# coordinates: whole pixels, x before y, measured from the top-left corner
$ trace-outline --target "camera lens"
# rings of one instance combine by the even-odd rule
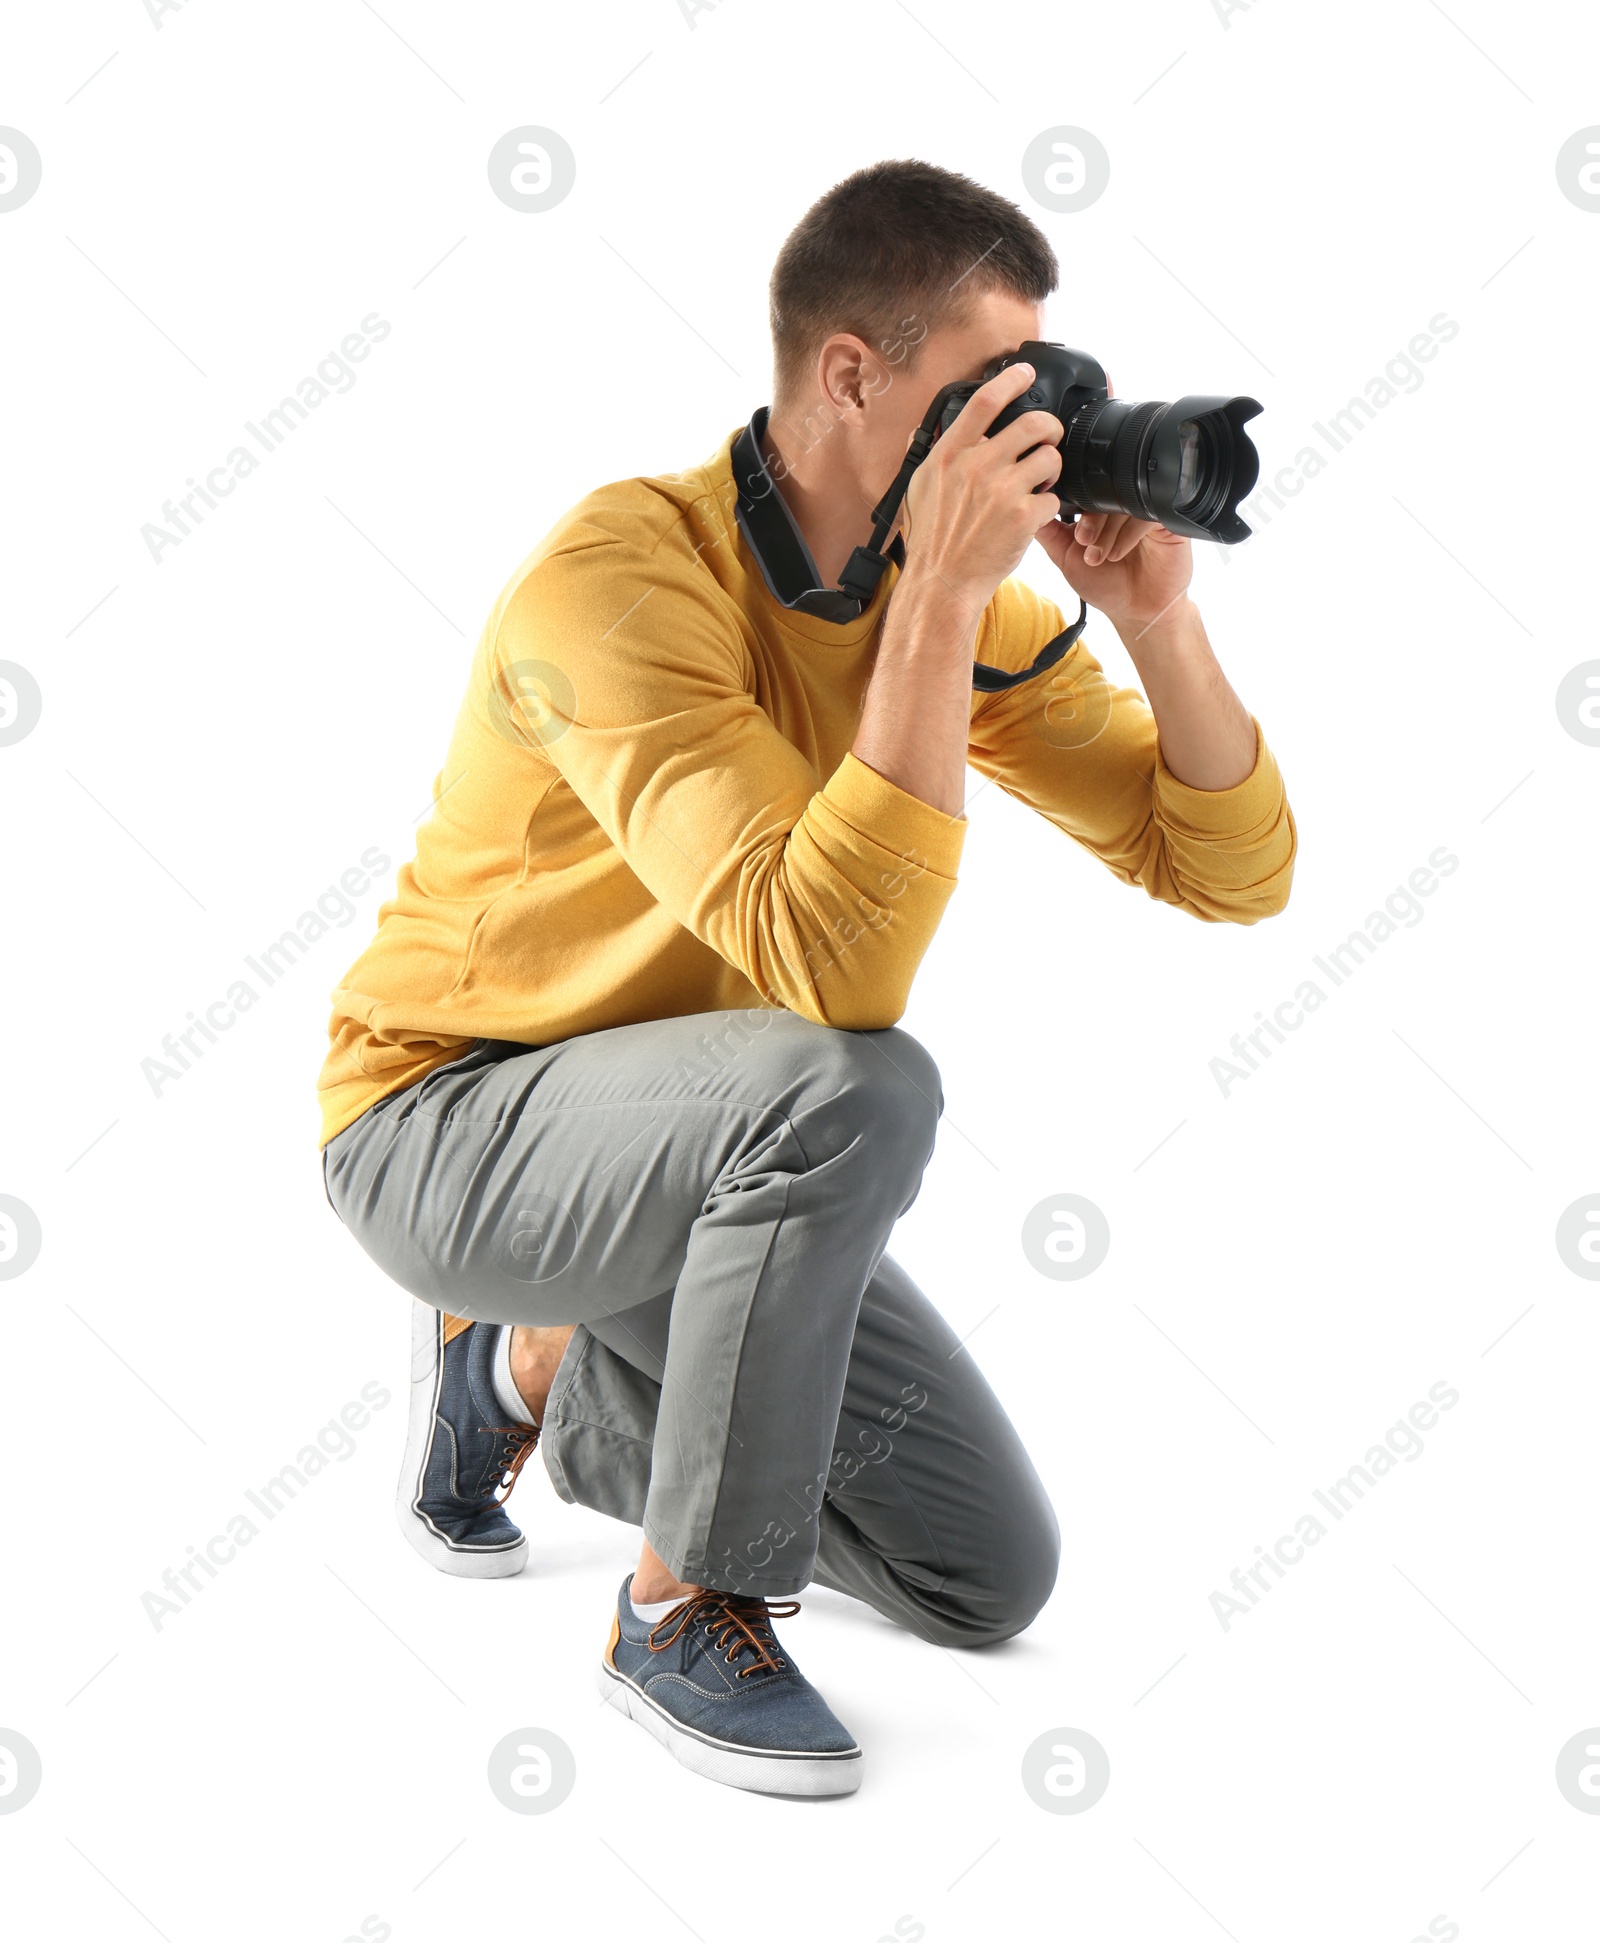
[[[1177,482],[1174,494],[1174,507],[1178,510],[1186,510],[1198,496],[1205,482],[1204,433],[1197,421],[1189,420],[1180,429],[1180,438]]]
[[[1191,395],[1174,403],[1097,399],[1067,413],[1061,473],[1054,489],[1070,504],[1086,511],[1118,511],[1155,522],[1186,536],[1232,544],[1248,536],[1250,529],[1237,514],[1237,504],[1256,486],[1259,458],[1243,426],[1262,409],[1253,398]]]

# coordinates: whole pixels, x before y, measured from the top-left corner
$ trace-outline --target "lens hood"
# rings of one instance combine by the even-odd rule
[[[1259,454],[1243,427],[1264,408],[1249,396],[1189,395],[1165,407],[1145,434],[1140,462],[1139,495],[1147,517],[1184,536],[1234,545],[1250,536],[1250,528],[1237,512],[1238,504],[1255,488],[1259,475]],[[1185,480],[1186,436],[1192,426],[1194,434],[1188,457],[1192,483]]]

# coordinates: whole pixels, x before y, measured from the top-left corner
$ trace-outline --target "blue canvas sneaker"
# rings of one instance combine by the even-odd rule
[[[533,1426],[506,1424],[492,1385],[499,1326],[479,1322],[444,1343],[444,1314],[419,1300],[413,1310],[412,1363],[407,1441],[397,1492],[396,1513],[402,1532],[417,1551],[441,1571],[469,1578],[495,1578],[516,1575],[526,1563],[527,1541],[502,1507],[538,1440]]]
[[[653,1626],[634,1615],[629,1595],[631,1579],[624,1581],[600,1671],[601,1695],[651,1733],[685,1766],[723,1784],[769,1794],[812,1797],[848,1794],[860,1786],[861,1750],[776,1641],[770,1620],[799,1611],[796,1602],[776,1603],[707,1589],[694,1593]]]

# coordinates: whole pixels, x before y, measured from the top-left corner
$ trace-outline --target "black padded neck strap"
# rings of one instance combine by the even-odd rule
[[[942,392],[914,439],[898,475],[876,510],[871,541],[855,550],[836,589],[823,588],[812,554],[788,509],[760,451],[770,410],[761,406],[734,440],[731,456],[736,495],[736,520],[770,593],[782,606],[842,625],[859,618],[872,599],[888,561],[904,566],[904,545],[900,536],[884,545],[914,470],[932,445]],[[1008,690],[1037,677],[1061,660],[1083,633],[1087,620],[1087,605],[1080,599],[1079,618],[1046,644],[1028,667],[1011,673],[980,662],[973,664],[973,687],[986,694]]]
[[[875,586],[864,591],[825,588],[807,544],[788,509],[762,455],[761,445],[768,419],[768,407],[760,407],[734,441],[731,466],[736,489],[736,519],[770,593],[782,606],[842,625],[859,618],[875,594]],[[886,557],[902,565],[903,548],[897,538]]]

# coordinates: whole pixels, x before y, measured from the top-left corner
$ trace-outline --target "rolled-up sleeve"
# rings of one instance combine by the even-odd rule
[[[1081,639],[1052,673],[985,698],[974,710],[968,754],[974,767],[1075,839],[1124,881],[1205,921],[1250,924],[1283,910],[1289,896],[1297,844],[1294,820],[1276,761],[1256,722],[1256,759],[1250,774],[1233,788],[1210,793],[1185,785],[1162,762],[1154,715],[1137,691],[1114,686]],[[1017,582],[1007,582],[985,620],[988,655],[1007,667],[1022,667],[1065,624],[1057,608]]]

